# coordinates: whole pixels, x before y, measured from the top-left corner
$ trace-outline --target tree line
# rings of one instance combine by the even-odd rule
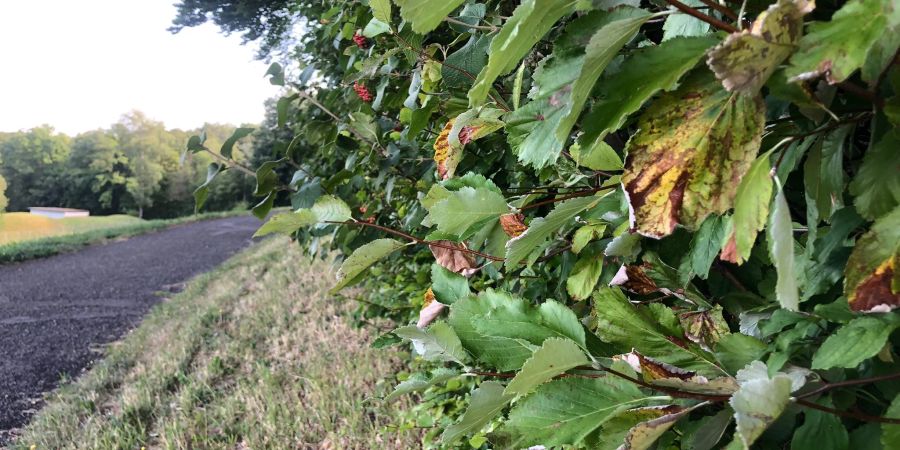
[[[187,138],[201,130],[167,129],[163,123],[149,118],[139,111],[131,111],[107,128],[84,132],[72,137],[55,131],[52,126],[44,125],[27,130],[0,134],[0,211],[26,211],[29,206],[50,206],[86,209],[97,215],[126,213],[148,218],[176,217],[192,213],[194,209],[193,190],[206,177],[207,167],[214,157],[207,154],[182,154]],[[236,171],[222,174],[210,191],[204,210],[212,211],[233,209],[249,202],[254,184],[253,178]],[[207,123],[202,127],[212,148],[219,148],[235,129],[232,125]],[[232,153],[237,160],[252,162],[256,148],[253,140],[247,138]]]

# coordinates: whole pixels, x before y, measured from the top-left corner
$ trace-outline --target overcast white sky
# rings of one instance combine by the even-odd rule
[[[239,36],[226,37],[211,23],[183,30],[175,36],[167,31],[175,14],[174,0],[0,0],[0,131],[16,131],[46,123],[70,135],[111,125],[124,113],[136,108],[170,128],[195,128],[206,122],[234,123],[259,122],[263,119],[263,101],[279,92],[263,75],[268,65],[253,59],[255,46],[241,46]]]

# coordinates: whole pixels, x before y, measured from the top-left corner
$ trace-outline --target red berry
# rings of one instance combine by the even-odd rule
[[[356,93],[360,99],[364,102],[372,102],[373,98],[370,92],[367,87],[363,84],[358,82],[354,82],[353,88]]]
[[[358,30],[353,36],[352,38],[355,43],[360,49],[364,49],[368,48],[369,44],[369,42],[367,38],[359,34]]]

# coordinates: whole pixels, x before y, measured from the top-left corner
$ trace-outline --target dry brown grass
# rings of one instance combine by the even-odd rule
[[[331,266],[326,262],[311,263],[287,240],[270,239],[228,262],[222,269],[191,282],[186,291],[161,305],[127,338],[111,348],[106,358],[78,381],[59,390],[16,443],[21,448],[134,448],[323,449],[420,448],[417,435],[392,432],[392,417],[396,409],[408,406],[401,402],[387,405],[375,399],[391,387],[378,383],[401,363],[393,351],[372,349],[370,332],[354,327],[348,315],[350,307],[328,296]]]

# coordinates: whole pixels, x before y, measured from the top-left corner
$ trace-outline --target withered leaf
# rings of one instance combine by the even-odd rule
[[[684,313],[679,315],[679,320],[682,327],[685,331],[685,337],[692,341],[701,345],[705,350],[710,351],[722,336],[731,333],[727,323],[724,319],[721,306],[717,306],[710,310]]]
[[[488,108],[481,111],[471,110],[465,112],[447,122],[433,144],[434,158],[440,178],[445,180],[454,176],[457,167],[463,156],[463,147],[467,144],[491,133],[503,127],[504,123],[497,119],[501,111]]]
[[[707,63],[726,90],[753,94],[758,92],[777,68],[792,52],[802,33],[803,27],[803,16],[813,10],[815,6],[814,2],[806,0],[780,0],[758,15],[751,28],[731,34],[724,41],[709,52]]]
[[[622,182],[629,200],[633,228],[642,235],[658,238],[671,234],[679,223],[693,231],[711,213],[722,213],[731,208],[737,187],[757,154],[765,121],[765,107],[760,97],[727,92],[711,74],[700,72],[689,78],[676,92],[667,93],[649,107],[639,120],[639,130],[630,140]]]
[[[511,213],[500,216],[499,218],[502,229],[507,235],[513,238],[517,237],[524,233],[527,229],[527,227],[524,223],[524,215],[520,213]]]
[[[416,325],[419,328],[425,328],[436,318],[437,318],[446,307],[447,306],[435,300],[435,296],[432,289],[429,287],[424,296],[424,301],[422,309],[420,311],[418,321]]]
[[[457,243],[447,240],[440,240],[435,242],[443,246],[429,245],[430,249],[436,260],[441,266],[451,271],[468,277],[478,271],[473,255],[463,250],[467,250],[465,243]],[[450,249],[445,247],[452,247],[459,250]]]

